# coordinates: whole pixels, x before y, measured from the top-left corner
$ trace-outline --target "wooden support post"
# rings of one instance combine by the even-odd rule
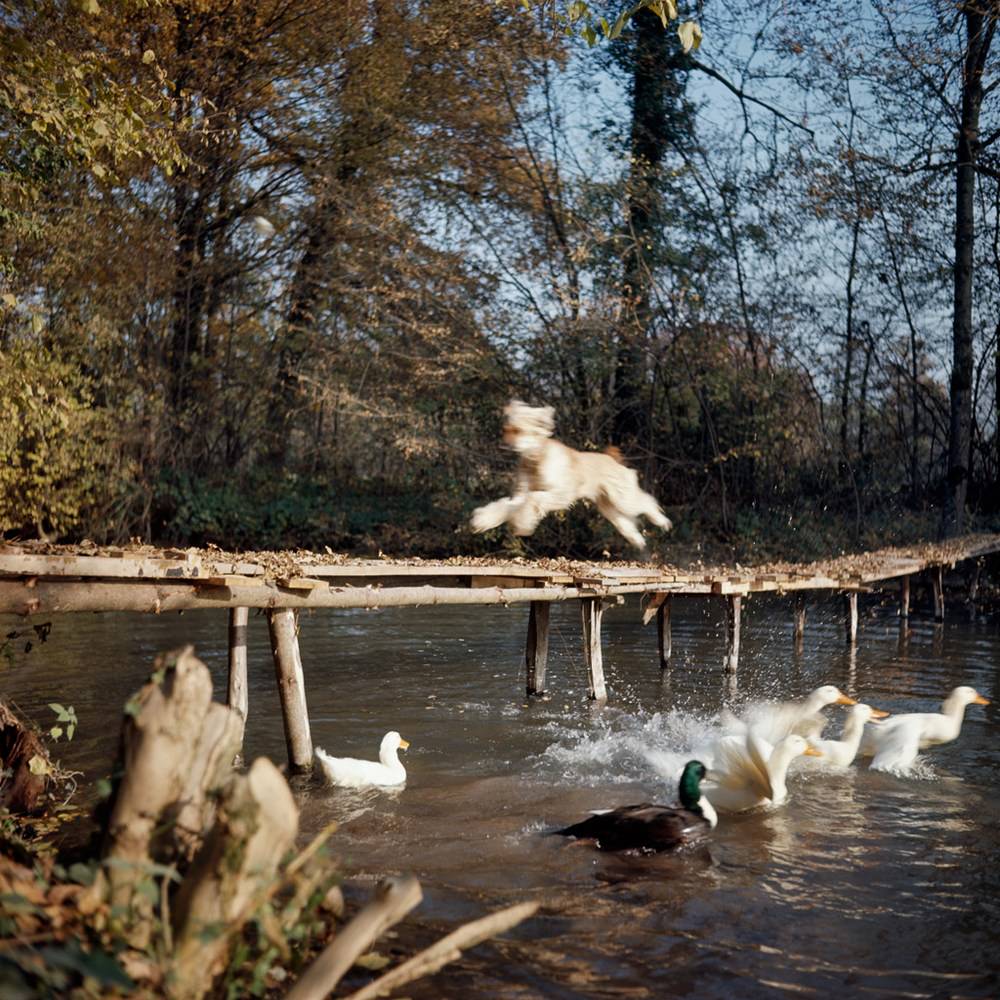
[[[276,676],[284,721],[287,751],[291,770],[300,772],[311,770],[313,752],[306,700],[303,671],[297,635],[297,613],[293,608],[271,609],[268,616],[272,650],[274,657]]]
[[[907,619],[909,615],[910,601],[911,579],[911,575],[906,575],[901,578],[900,583],[900,605],[899,616],[903,619]]]
[[[931,568],[930,572],[933,592],[934,612],[935,621],[940,623],[944,621],[945,613],[945,608],[943,584],[943,567],[939,565]]]
[[[727,654],[725,664],[725,670],[727,674],[735,675],[737,671],[739,658],[741,619],[741,611],[742,597],[738,595],[730,595],[728,599],[727,618]]]
[[[798,647],[802,645],[803,641],[806,616],[806,609],[805,598],[802,593],[796,593],[794,602],[793,619],[793,637],[795,646]]]
[[[672,653],[671,606],[671,595],[666,595],[663,601],[657,609],[657,636],[659,661],[661,670],[667,669]]]
[[[977,598],[982,566],[982,559],[976,559],[973,563],[970,573],[968,587],[967,602],[972,613],[975,614],[975,603]]]
[[[238,712],[242,720],[241,738],[248,714],[247,643],[247,634],[249,609],[244,607],[230,608],[229,617],[228,648],[229,652],[228,696],[227,701],[228,706]]]
[[[604,676],[600,629],[604,608],[602,598],[581,598],[581,606],[585,660],[588,671],[588,694],[591,699],[598,701],[606,701],[607,696]]]
[[[856,642],[858,627],[858,591],[851,591],[846,594],[847,611],[846,620],[846,638],[848,643],[852,645]]]
[[[528,696],[545,694],[549,630],[550,602],[532,601],[530,606],[526,647],[526,690]]]

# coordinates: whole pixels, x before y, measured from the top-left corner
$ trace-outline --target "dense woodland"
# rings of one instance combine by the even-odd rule
[[[77,0],[0,3],[0,527],[8,536],[349,550],[374,553],[557,552],[589,556],[625,550],[608,525],[582,510],[549,520],[532,540],[468,533],[471,507],[505,491],[514,460],[499,447],[500,410],[511,396],[556,406],[559,437],[578,447],[619,446],[678,526],[660,550],[696,539],[805,555],[992,524],[1000,511],[997,389],[1000,378],[1000,61],[997,1],[710,0],[679,15],[698,19],[704,41],[688,53],[654,10],[640,9],[616,38],[589,45],[571,4],[509,0]]]

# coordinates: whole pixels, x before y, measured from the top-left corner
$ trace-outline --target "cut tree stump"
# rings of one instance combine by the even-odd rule
[[[177,856],[190,856],[197,849],[213,810],[213,794],[230,772],[230,764],[239,747],[243,723],[238,713],[212,702],[212,681],[208,670],[189,647],[157,658],[154,676],[127,705],[117,772],[122,774],[111,805],[104,850],[110,902],[136,915],[134,944],[143,947],[150,931],[148,916],[152,910],[149,894],[136,891],[142,882],[148,882],[152,864],[172,861]]]
[[[52,768],[48,753],[38,734],[5,704],[0,701],[0,768],[11,773],[0,782],[0,805],[14,813],[31,815],[40,811],[44,801]]]
[[[167,988],[168,995],[183,1000],[202,997],[228,962],[232,935],[253,912],[252,900],[263,895],[275,880],[283,856],[293,845],[298,829],[298,811],[287,782],[275,765],[265,758],[257,758],[246,774],[234,774],[221,797],[215,822],[185,878],[173,904],[174,952]]]

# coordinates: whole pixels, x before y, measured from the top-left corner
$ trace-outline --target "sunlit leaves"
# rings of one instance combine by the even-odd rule
[[[702,38],[702,33],[699,25],[696,22],[688,21],[681,24],[677,30],[684,51],[689,52],[693,50],[697,50],[700,46]]]
[[[670,23],[678,18],[678,10],[675,0],[645,0],[623,7],[612,22],[605,17],[597,15],[586,0],[571,0],[559,18],[567,34],[578,34],[592,47],[602,39],[613,40],[619,38],[629,22],[640,10],[647,9],[659,17],[664,29],[668,29]],[[688,21],[681,25],[678,31],[685,52],[699,48],[702,36],[700,27],[696,22]],[[530,0],[521,0],[522,7],[529,11],[532,5]]]
[[[76,524],[88,500],[97,493],[106,477],[105,415],[94,408],[89,384],[74,366],[42,348],[17,343],[0,354],[0,530],[19,530],[33,525],[62,531]],[[76,724],[75,716],[59,721]]]

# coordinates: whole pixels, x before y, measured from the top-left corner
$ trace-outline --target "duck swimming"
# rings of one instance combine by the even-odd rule
[[[729,712],[723,713],[722,721],[725,728],[737,735],[744,735],[751,729],[771,744],[775,745],[792,733],[804,736],[819,736],[827,720],[822,714],[822,709],[834,704],[853,706],[857,701],[842,693],[835,685],[824,685],[815,689],[804,699],[779,702],[773,701],[758,703],[750,706],[743,717],[737,717]]]
[[[328,783],[340,787],[351,787],[355,788],[375,786],[389,787],[404,784],[407,772],[398,758],[397,749],[407,749],[410,744],[395,731],[390,731],[382,738],[378,762],[345,757],[341,758],[334,757],[317,747],[315,751],[315,756]]]
[[[701,792],[700,784],[706,775],[706,768],[700,761],[692,760],[686,764],[680,778],[678,795],[681,805],[670,807],[646,803],[631,805],[593,814],[585,820],[554,832],[579,839],[593,839],[600,850],[607,851],[635,850],[647,853],[675,850],[700,841],[717,824],[717,816],[713,807]]]
[[[919,751],[955,740],[960,734],[966,708],[969,704],[989,705],[990,701],[969,686],[958,686],[944,699],[940,713],[908,713],[893,716],[876,730],[867,730],[862,746],[861,753],[874,756],[870,768],[877,770],[906,770],[913,764]]]
[[[823,762],[835,768],[846,768],[852,763],[857,753],[863,737],[865,724],[869,722],[881,724],[881,720],[888,717],[889,713],[873,708],[867,704],[859,703],[848,709],[840,740],[825,739],[809,736],[808,743],[823,754]]]
[[[711,778],[703,791],[715,808],[730,812],[738,812],[764,805],[778,805],[787,798],[786,775],[792,760],[799,755],[822,756],[822,752],[809,746],[806,739],[796,734],[788,735],[774,747],[753,729],[742,735],[725,736],[715,743],[711,763]]]

